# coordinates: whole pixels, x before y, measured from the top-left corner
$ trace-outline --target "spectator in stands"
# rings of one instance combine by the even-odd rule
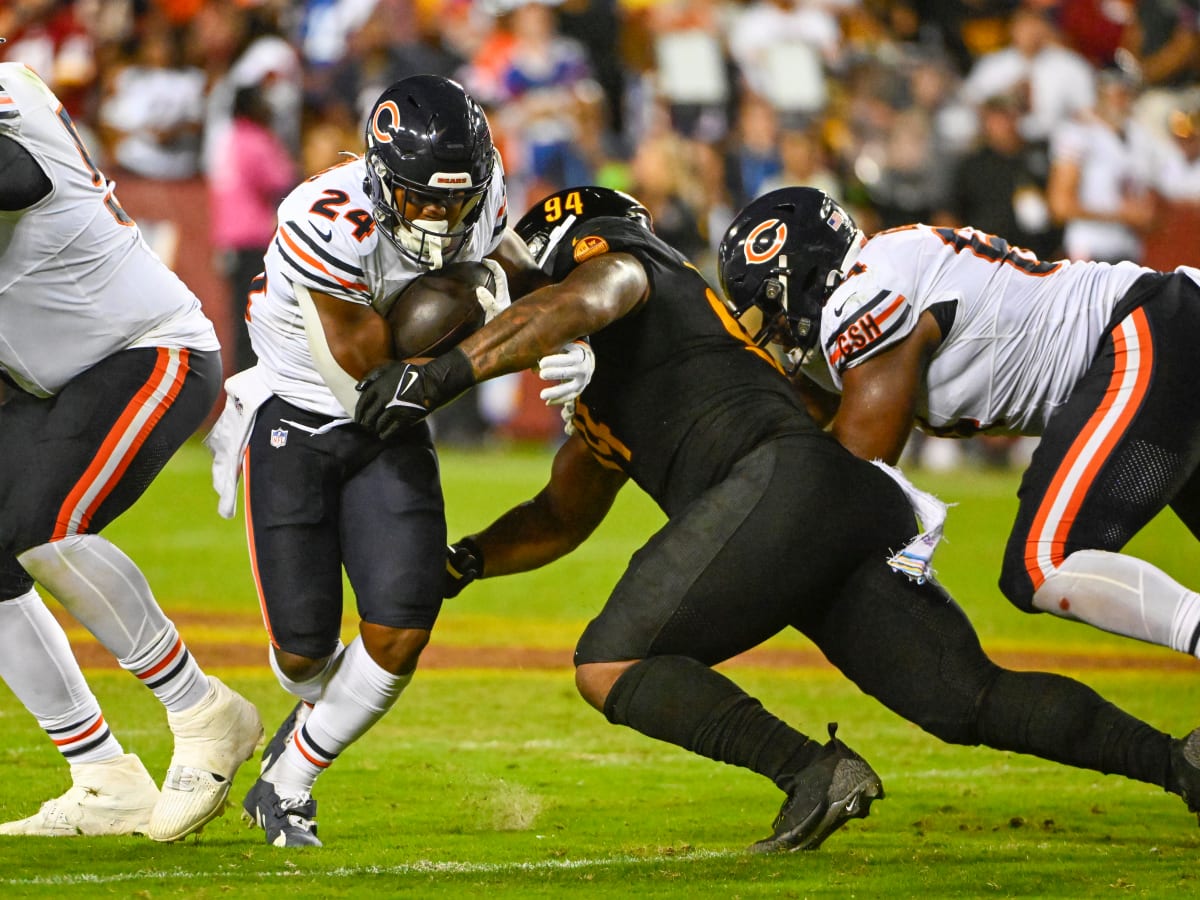
[[[201,59],[219,59],[210,75],[204,131],[204,168],[210,172],[215,148],[231,126],[234,96],[238,88],[255,85],[262,88],[264,98],[271,111],[271,127],[292,153],[298,153],[301,127],[302,75],[299,53],[283,36],[273,8],[265,3],[245,11],[236,0],[209,0],[197,15],[193,25],[196,45],[194,50]]]
[[[734,187],[735,206],[740,207],[763,192],[763,183],[778,177],[782,166],[779,139],[779,124],[777,112],[766,99],[752,92],[748,92],[743,95],[738,113],[734,139],[730,141],[727,152],[729,173]]]
[[[124,170],[141,177],[156,180],[181,180],[195,177],[200,167],[201,136],[205,99],[205,76],[201,69],[181,64],[182,55],[178,35],[162,18],[148,17],[134,44],[134,54],[131,64],[120,70],[112,80],[110,93],[102,100],[99,111],[100,133],[112,159]]]
[[[655,231],[662,239],[690,258],[703,255],[707,250],[708,244],[700,228],[698,210],[698,198],[687,196],[687,191],[696,183],[688,167],[687,141],[676,134],[665,132],[640,142],[632,160],[633,192],[649,210],[653,218]]]
[[[646,23],[654,49],[654,69],[652,75],[656,95],[668,108],[672,127],[683,136],[695,140],[714,142],[724,139],[729,129],[728,105],[732,93],[724,47],[725,36],[722,4],[714,0],[685,1],[681,0],[664,0],[647,6]]]
[[[1059,122],[1095,105],[1094,70],[1083,57],[1059,44],[1057,31],[1049,13],[1025,4],[1013,13],[1010,28],[1011,45],[980,58],[971,69],[963,86],[965,100],[976,106],[995,94],[1019,92],[1026,96],[1027,112],[1021,121],[1022,132],[1030,140],[1047,139]]]
[[[1141,261],[1143,235],[1156,219],[1154,191],[1165,155],[1163,144],[1130,116],[1137,89],[1135,76],[1114,66],[1100,74],[1096,109],[1060,126],[1051,142],[1051,168],[1047,192],[1052,215],[1064,228],[1063,244],[1068,258],[1079,260],[1118,261],[1122,260]]]
[[[1196,86],[1200,77],[1200,0],[1148,0],[1131,4],[1134,16],[1123,37],[1123,48],[1130,53],[1142,77],[1145,88],[1135,107],[1135,113],[1143,125],[1167,138],[1167,119],[1172,110],[1200,102],[1200,89]]]
[[[796,0],[755,0],[742,8],[732,23],[729,35],[729,51],[750,91],[763,97],[782,113],[796,115],[814,115],[825,109],[828,99],[825,69],[837,65],[841,47],[841,33],[836,17],[820,3],[803,3]]]
[[[1021,102],[1013,94],[1000,94],[986,99],[980,110],[980,141],[977,147],[956,162],[945,209],[937,218],[957,227],[969,225],[1003,237],[1013,244],[1030,250],[1043,259],[1059,258],[1062,231],[1053,224],[1046,196],[1049,167],[1048,146],[1043,142],[1030,142],[1020,133]]]
[[[336,101],[344,104],[356,129],[363,122],[379,94],[393,83],[407,76],[422,73],[454,77],[464,61],[456,54],[443,48],[435,37],[421,34],[412,3],[395,0],[379,0],[363,24],[351,33],[347,40],[348,51],[328,75],[328,90],[318,99],[325,109]]]
[[[5,0],[0,5],[0,36],[6,37],[6,44],[0,46],[0,60],[22,61],[39,74],[60,100],[72,118],[86,126],[95,110],[90,103],[98,77],[93,38],[78,12],[75,3],[68,0]]]
[[[1168,127],[1173,140],[1162,175],[1161,188],[1163,195],[1172,201],[1200,205],[1200,106],[1189,109],[1176,109],[1168,118]]]
[[[780,172],[764,181],[759,188],[756,196],[778,188],[793,185],[801,185],[817,188],[833,196],[843,196],[841,181],[829,165],[818,127],[812,124],[797,122],[782,128],[779,138],[779,153],[782,166]]]
[[[500,74],[500,95],[496,113],[509,136],[520,138],[520,159],[510,158],[510,178],[524,176],[542,183],[545,188],[539,194],[568,186],[590,183],[593,175],[585,157],[577,149],[581,105],[598,101],[588,59],[582,44],[559,33],[554,5],[543,2],[522,2],[506,16],[505,23],[514,39],[506,64]]]
[[[236,336],[233,370],[242,371],[256,363],[245,322],[250,282],[263,271],[263,256],[275,232],[277,206],[298,180],[294,163],[287,149],[270,128],[271,114],[258,85],[239,88],[235,95],[232,124],[214,148],[214,165],[208,179],[213,246],[220,258],[227,285]]]

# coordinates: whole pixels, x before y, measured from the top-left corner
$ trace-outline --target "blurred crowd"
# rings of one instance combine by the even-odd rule
[[[1200,0],[630,0],[6,0],[0,12],[0,58],[22,60],[52,85],[115,179],[179,184],[202,180],[209,199],[208,237],[233,296],[254,270],[273,228],[274,205],[297,179],[336,162],[340,151],[361,152],[362,117],[382,88],[408,74],[431,71],[459,79],[485,106],[508,173],[511,210],[518,212],[547,192],[572,184],[596,183],[633,192],[652,210],[658,232],[712,274],[715,247],[735,211],[750,198],[782,183],[808,183],[841,198],[867,232],[917,221],[980,228],[1049,258],[1133,259],[1163,268],[1200,258]]]

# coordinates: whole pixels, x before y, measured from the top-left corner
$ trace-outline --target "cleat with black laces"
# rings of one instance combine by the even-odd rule
[[[294,732],[303,724],[312,710],[312,705],[301,699],[296,705],[282,723],[265,747],[261,756],[260,775],[266,773],[269,768],[283,753]]]
[[[316,801],[309,794],[299,799],[280,797],[272,783],[259,778],[247,794],[243,803],[243,818],[252,827],[256,826],[265,831],[267,844],[278,847],[321,847],[322,843],[317,836]]]
[[[1200,822],[1200,728],[1196,728],[1184,738],[1171,741],[1170,758],[1171,773],[1168,781],[1167,790],[1180,796],[1186,803],[1189,811],[1196,813]]]
[[[818,849],[825,839],[850,819],[867,817],[872,802],[885,796],[880,778],[863,758],[836,737],[837,723],[830,723],[829,728],[830,740],[813,763],[795,776],[794,784],[773,824],[774,833],[771,837],[758,841],[749,848],[751,852],[762,853]]]

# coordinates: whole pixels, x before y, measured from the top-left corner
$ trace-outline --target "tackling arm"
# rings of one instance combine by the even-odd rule
[[[931,313],[925,311],[911,334],[893,347],[845,371],[840,407],[833,421],[833,433],[840,443],[856,455],[867,460],[881,459],[893,466],[897,463],[913,426],[917,398],[932,354],[942,340],[940,328]]]
[[[584,262],[558,284],[551,284],[519,299],[455,348],[430,362],[401,362],[379,367],[358,385],[360,393],[354,419],[385,439],[420,420],[480,381],[534,366],[542,358],[577,338],[591,334],[639,307],[649,294],[649,281],[644,269],[633,255],[613,252]]]
[[[645,271],[634,256],[624,253],[613,253],[597,257],[578,266],[562,281],[539,289],[521,298],[490,323],[463,341],[458,348],[466,357],[476,381],[533,367],[541,357],[554,352],[572,340],[592,334],[637,308],[648,296],[649,284]]]
[[[590,536],[609,511],[618,492],[628,478],[624,473],[600,466],[582,438],[576,435],[566,441],[555,456],[549,482],[534,498],[511,509],[482,531],[470,537],[480,552],[483,566],[481,577],[490,577],[532,570],[545,565],[569,553]]]

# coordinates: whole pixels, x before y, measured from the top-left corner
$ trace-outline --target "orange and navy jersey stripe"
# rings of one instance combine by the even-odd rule
[[[153,373],[129,402],[105,437],[93,461],[69,492],[57,513],[51,541],[60,540],[71,535],[87,533],[92,517],[121,481],[128,468],[158,423],[177,398],[190,369],[188,350],[159,348]]]
[[[15,119],[20,116],[20,112],[15,100],[8,92],[4,90],[2,85],[0,85],[0,120],[11,119]]]
[[[890,338],[909,324],[912,308],[905,295],[884,289],[878,292],[849,317],[826,339],[824,348],[830,366],[840,373],[878,348],[888,345]]]
[[[364,270],[353,262],[333,252],[333,246],[313,234],[313,228],[296,221],[287,221],[280,225],[275,238],[275,246],[284,264],[284,272],[291,281],[301,283],[314,290],[364,303],[370,303],[370,290]]]
[[[1147,395],[1155,356],[1153,342],[1145,310],[1140,307],[1119,323],[1112,333],[1115,352],[1113,372],[1103,401],[1072,443],[1040,503],[1025,542],[1024,564],[1036,591],[1065,560],[1069,534],[1089,493],[1095,486],[1100,472],[1130,428]]]

